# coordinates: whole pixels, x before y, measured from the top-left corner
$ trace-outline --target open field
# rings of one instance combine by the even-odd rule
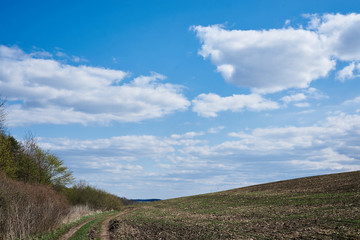
[[[180,198],[157,202],[136,205],[127,207],[126,213],[110,222],[111,239],[360,239],[360,171],[304,178],[265,184],[209,194]]]

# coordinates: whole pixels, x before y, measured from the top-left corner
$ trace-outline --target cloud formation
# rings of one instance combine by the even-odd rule
[[[295,102],[306,100],[307,97],[306,97],[304,93],[297,93],[299,94],[290,95],[282,97],[282,101],[286,103]]]
[[[259,30],[228,30],[219,25],[205,26],[192,26],[202,44],[199,54],[205,58],[209,58],[226,81],[241,87],[251,88],[253,92],[262,93],[269,93],[276,92],[291,88],[307,88],[312,81],[327,76],[330,71],[334,69],[337,60],[348,61],[360,60],[360,44],[358,40],[360,36],[360,14],[350,14],[346,15],[336,14],[327,14],[320,17],[314,15],[310,16],[310,20],[307,29],[295,29],[290,27],[281,29]]]
[[[204,117],[216,117],[218,112],[226,111],[239,112],[237,111],[248,110],[254,111],[271,110],[278,109],[279,105],[275,102],[270,100],[264,99],[260,94],[238,95],[234,94],[234,95],[226,97],[222,97],[213,93],[208,94],[202,94],[192,101],[193,105],[193,111]]]
[[[360,63],[355,64],[354,61],[347,66],[345,67],[341,70],[337,72],[336,77],[339,81],[343,82],[347,80],[357,78],[355,77],[360,77]]]
[[[330,54],[338,59],[345,61],[349,61],[360,60],[360,42],[357,40],[360,39],[360,14],[353,13],[345,15],[339,14],[325,14],[321,17],[314,16],[313,19],[317,19],[318,24],[314,26],[314,30],[316,30],[327,48]]]
[[[359,157],[360,149],[357,144],[360,133],[360,115],[356,114],[351,115],[343,113],[339,113],[328,117],[325,121],[320,122],[311,126],[297,127],[293,126],[287,127],[281,127],[259,128],[246,132],[232,132],[227,135],[237,139],[233,140],[228,140],[214,146],[207,146],[201,145],[185,147],[183,151],[192,156],[196,156],[200,159],[221,159],[224,161],[234,161],[246,163],[250,160],[256,159],[257,164],[262,160],[264,165],[275,164],[278,169],[283,165],[298,167],[302,169],[340,170],[345,171],[360,169],[360,161]],[[269,159],[269,162],[263,159]]]
[[[130,74],[123,71],[82,65],[76,66],[61,63],[55,60],[27,54],[17,47],[0,46],[0,89],[10,102],[9,113],[10,126],[26,124],[43,123],[63,124],[74,123],[87,124],[93,122],[105,124],[111,121],[128,122],[133,122],[162,117],[173,112],[186,110],[190,103],[183,95],[181,86],[161,82],[166,78],[158,73],[153,73],[149,76],[140,76],[127,83],[121,83]]]
[[[111,185],[114,177],[122,176],[120,182],[129,184],[125,188],[136,188],[142,193],[149,191],[148,186],[144,186],[144,182],[151,184],[151,191],[160,193],[165,181],[167,188],[175,189],[179,188],[182,193],[192,188],[195,184],[203,192],[216,190],[213,186],[220,186],[224,189],[236,187],[240,185],[254,183],[251,176],[271,180],[272,174],[287,173],[291,172],[302,175],[302,171],[315,171],[322,172],[360,170],[360,149],[358,145],[360,133],[360,114],[353,114],[337,113],[330,116],[324,120],[312,125],[299,127],[293,126],[260,128],[228,133],[228,137],[215,144],[200,139],[206,138],[208,134],[217,134],[212,131],[188,132],[166,136],[138,135],[129,135],[89,140],[78,140],[66,138],[44,138],[40,139],[42,147],[61,153],[71,168],[79,175],[83,171],[89,172],[81,175],[88,179],[92,169],[96,169],[97,177]],[[198,194],[199,190],[194,190],[188,194]],[[175,197],[179,194],[175,191],[169,195]],[[266,172],[264,176],[260,177],[258,172]],[[269,173],[269,169],[274,169],[274,173]]]

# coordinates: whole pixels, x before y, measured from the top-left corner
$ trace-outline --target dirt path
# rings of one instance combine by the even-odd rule
[[[117,214],[113,214],[111,215],[102,223],[101,228],[100,239],[103,240],[110,240],[109,224],[111,220],[127,213],[127,211],[123,211],[123,212]],[[65,234],[58,240],[68,240],[82,227],[89,222],[95,219],[97,217],[93,217],[73,227]]]
[[[62,236],[59,240],[66,240],[70,239],[73,234],[75,233],[83,226],[87,223],[94,219],[95,218],[91,218],[89,219],[88,219],[80,224],[70,229],[66,234]]]
[[[101,226],[101,230],[100,239],[103,240],[110,240],[110,237],[109,224],[111,220],[126,214],[130,212],[129,210],[123,210],[123,211],[115,215],[113,215],[108,218],[103,222]]]
[[[111,216],[104,221],[101,226],[101,230],[100,239],[103,240],[110,240],[109,224],[111,220],[121,215],[123,213],[119,213],[121,214],[113,215]]]

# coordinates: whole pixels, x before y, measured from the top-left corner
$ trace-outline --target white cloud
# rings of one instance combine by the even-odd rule
[[[192,26],[202,44],[199,54],[205,58],[209,58],[226,81],[241,87],[251,88],[253,92],[264,93],[270,93],[292,88],[307,88],[312,81],[327,76],[330,71],[334,69],[337,60],[348,61],[360,61],[360,18],[360,14],[351,13],[346,15],[338,14],[326,14],[320,17],[316,15],[305,15],[309,20],[307,29],[296,29],[289,27],[281,29],[259,30],[227,30],[222,25],[202,26]],[[338,72],[338,79],[343,80],[353,77],[354,64]]]
[[[360,115],[349,115],[341,113],[329,117],[324,121],[312,126],[300,127],[281,127],[261,128],[255,129],[248,133],[244,132],[232,132],[228,135],[238,139],[225,141],[215,146],[201,145],[185,147],[182,152],[192,156],[196,156],[200,159],[221,159],[226,162],[235,159],[240,162],[246,162],[250,159],[257,159],[257,161],[263,161],[263,165],[276,164],[277,168],[285,164],[297,165],[303,169],[319,169],[342,170],[360,170],[359,150],[358,144],[360,133]]]
[[[360,115],[348,115],[341,113],[340,114],[328,117],[326,121],[317,125],[306,127],[290,127],[268,128],[261,128],[255,129],[250,133],[241,132],[237,133],[233,132],[229,134],[230,136],[240,138],[240,141],[235,142],[235,146],[240,146],[244,149],[250,149],[260,153],[260,152],[269,153],[269,151],[288,150],[293,150],[299,148],[303,148],[325,146],[339,147],[346,143],[340,138],[344,136],[351,136],[360,134]],[[348,147],[355,143],[349,143]],[[338,141],[342,141],[341,145]]]
[[[360,114],[349,115],[342,113],[337,113],[314,125],[299,127],[293,126],[260,128],[229,133],[229,138],[213,145],[207,141],[199,141],[194,138],[210,133],[205,131],[201,132],[189,132],[182,134],[169,134],[169,136],[133,135],[118,136],[109,138],[86,140],[63,138],[44,138],[40,139],[41,146],[45,149],[50,149],[67,162],[64,163],[73,169],[77,177],[105,180],[112,185],[115,177],[127,189],[131,188],[130,194],[143,194],[147,191],[148,187],[144,182],[152,186],[151,190],[163,193],[164,185],[169,189],[177,188],[177,184],[183,186],[173,193],[167,190],[165,195],[180,196],[185,194],[183,190],[199,182],[198,189],[189,192],[189,194],[216,190],[237,187],[245,183],[244,179],[254,182],[255,177],[258,181],[277,180],[270,176],[292,172],[301,176],[303,172],[315,174],[337,171],[360,170],[360,149],[358,145],[360,133]],[[96,168],[96,177],[91,174]]]
[[[307,97],[306,97],[304,93],[299,93],[297,94],[291,95],[282,97],[282,99],[281,100],[286,103],[295,102],[306,100]]]
[[[288,162],[296,166],[300,169],[305,170],[303,169],[318,170],[322,170],[327,169],[341,171],[356,171],[360,169],[360,165],[344,165],[339,163],[328,161],[319,161],[301,160],[292,160]]]
[[[54,56],[50,53],[44,50],[40,49],[39,50],[37,49],[36,51],[29,54],[29,56],[39,58],[50,58]]]
[[[322,92],[315,88],[308,88],[308,90],[307,88],[305,92],[307,96],[307,98],[308,98],[317,99],[315,100],[326,99],[330,97],[328,96]]]
[[[252,130],[250,133],[242,132],[233,132],[229,133],[230,137],[238,138],[238,140],[230,140],[211,147],[206,145],[190,146],[183,150],[200,158],[218,158],[225,159],[230,156],[237,156],[241,158],[241,156],[266,156],[271,159],[273,155],[287,156],[285,154],[297,155],[298,157],[313,161],[318,160],[317,155],[324,156],[324,152],[322,149],[327,149],[325,152],[330,149],[334,152],[344,152],[348,154],[348,158],[342,157],[355,162],[355,156],[359,155],[357,141],[360,135],[360,115],[347,115],[342,113],[327,118],[325,121],[312,126],[302,127],[284,127],[260,128]],[[340,161],[340,158],[335,158],[333,154],[333,161]],[[306,154],[313,151],[311,156]],[[321,150],[321,155],[319,152]]]
[[[133,160],[133,157],[143,156],[149,158],[155,158],[164,154],[168,154],[174,151],[172,141],[168,141],[168,140],[149,135],[144,135],[140,136],[134,135],[126,135],[124,136],[120,136],[108,138],[89,140],[80,140],[64,138],[45,138],[41,139],[42,145],[45,149],[51,149],[57,151],[72,151],[85,152],[89,155],[94,155],[94,152],[98,154],[95,159],[98,157],[117,156],[116,159],[129,161],[129,159]],[[100,151],[102,150],[107,150],[104,152]]]
[[[299,107],[309,107],[310,105],[309,103],[305,102],[300,102],[307,99],[307,96],[303,93],[296,93],[298,94],[289,95],[282,97],[281,100],[286,104],[288,104],[294,102],[294,106]]]
[[[292,172],[295,174],[305,171],[312,174],[327,173],[334,171],[349,171],[360,170],[360,165],[358,141],[360,134],[360,115],[348,115],[342,113],[329,117],[324,121],[311,126],[301,127],[279,127],[261,128],[255,129],[249,132],[233,132],[228,135],[239,139],[225,141],[219,144],[212,146],[201,144],[194,146],[184,146],[181,151],[185,159],[200,159],[204,160],[217,162],[232,166],[240,165],[229,171],[228,175],[239,171],[244,172],[249,176],[252,174],[267,173]]]
[[[212,148],[210,152],[214,151],[219,154],[224,153],[239,156],[248,154],[253,155],[266,156],[266,158],[275,159],[279,156],[285,157],[285,162],[293,159],[295,155],[298,160],[292,163],[300,163],[299,160],[304,161],[320,162],[327,161],[343,165],[343,169],[354,168],[355,165],[360,170],[359,150],[357,147],[360,134],[360,115],[347,115],[342,113],[327,118],[325,121],[312,126],[302,127],[261,128],[255,129],[251,133],[240,132],[233,132],[228,135],[240,139],[233,141],[227,141]]]
[[[266,93],[280,91],[289,88],[306,88],[314,80],[326,76],[331,69],[335,66],[335,61],[331,60],[327,51],[317,33],[302,29],[295,29],[291,28],[283,29],[259,30],[227,30],[218,25],[208,26],[209,27],[197,26],[193,27],[202,43],[202,46],[199,54],[205,58],[209,57],[215,65],[226,81],[242,87],[248,87],[257,92]]]
[[[313,169],[311,170],[328,169],[342,171],[355,171],[360,169],[360,165],[357,161],[357,159],[348,156],[334,151],[332,148],[326,148],[318,151],[314,151],[306,155],[310,155],[307,160],[291,160],[288,162],[303,169]]]
[[[348,61],[360,60],[360,41],[359,43],[360,35],[360,14],[351,13],[346,15],[338,14],[327,14],[323,15],[320,19],[320,23],[317,29],[325,44],[328,48],[330,53],[337,58],[341,60]]]
[[[309,88],[304,90],[303,91],[302,89],[300,93],[294,93],[290,95],[283,96],[281,99],[281,100],[284,104],[285,108],[288,104],[291,104],[291,102],[294,106],[302,108],[311,106],[310,105],[310,103],[305,101],[312,99],[318,100],[328,98],[328,96],[324,94],[320,91],[314,88]]]
[[[304,19],[305,18],[308,18],[309,20],[308,24],[307,29],[313,30],[318,28],[321,22],[320,17],[319,19],[318,14],[303,14]]]
[[[222,64],[217,67],[217,71],[221,73],[225,79],[229,79],[233,77],[235,70],[234,66],[230,64]]]
[[[302,102],[300,103],[295,103],[294,106],[301,108],[308,107],[311,105],[307,102]]]
[[[97,67],[81,66],[75,66],[64,64],[52,59],[36,58],[15,47],[0,46],[0,89],[10,102],[9,115],[9,126],[26,124],[41,123],[63,124],[74,123],[86,124],[91,122],[105,124],[111,121],[134,122],[160,117],[178,111],[186,110],[190,103],[181,93],[181,86],[161,82],[166,78],[160,74],[154,73],[149,76],[140,76],[127,83],[121,83],[129,74],[123,71]]]
[[[353,72],[355,68],[355,65],[353,61],[351,64],[345,67],[337,73],[336,78],[343,82],[348,79],[350,79],[354,78],[354,74]]]
[[[355,98],[354,99],[345,101],[343,104],[359,104],[360,102],[360,96],[359,96]]]
[[[213,134],[215,134],[219,132],[224,129],[226,128],[223,126],[218,126],[220,127],[215,127],[208,129],[208,131],[206,132]]]
[[[243,95],[234,95],[226,97],[222,97],[213,93],[208,94],[200,94],[197,98],[193,100],[193,111],[204,117],[216,117],[218,112],[225,111],[230,111],[237,112],[246,109],[254,111],[271,110],[278,109],[279,105],[275,102],[270,100],[264,99],[261,95],[257,94]]]
[[[88,60],[82,57],[74,56],[75,55],[71,56],[68,56],[65,52],[64,54],[63,49],[59,48],[56,48],[55,56],[59,58],[63,61],[66,60],[64,61],[69,61],[77,63],[83,62],[87,62]]]
[[[326,149],[322,149],[318,152],[321,152],[321,155],[310,157],[311,160],[324,160],[324,159],[330,162],[351,162],[357,160],[354,158],[352,158],[343,154],[336,152],[331,148],[324,148]]]
[[[184,134],[173,134],[172,133],[171,138],[177,139],[188,138],[193,138],[195,137],[204,135],[204,133],[202,132],[188,132]]]

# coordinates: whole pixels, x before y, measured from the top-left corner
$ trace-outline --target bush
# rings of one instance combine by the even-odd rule
[[[72,187],[64,190],[64,194],[65,194],[72,205],[87,205],[91,208],[95,210],[109,211],[110,210],[120,210],[123,205],[121,198],[114,195],[93,187],[84,182],[80,182]]]
[[[0,239],[25,239],[31,235],[50,230],[58,225],[65,215],[69,213],[70,206],[66,198],[62,195],[54,191],[51,186],[28,184],[10,179],[2,172],[0,172]]]

